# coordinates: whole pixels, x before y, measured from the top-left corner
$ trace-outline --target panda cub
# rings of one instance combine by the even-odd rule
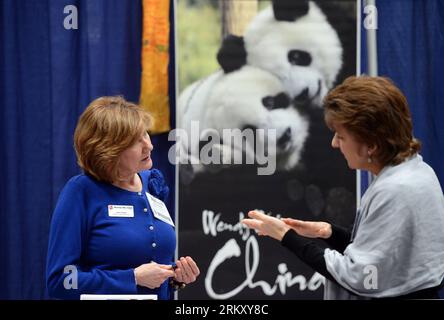
[[[231,36],[224,39],[219,55],[228,65],[223,67],[233,70],[246,64],[263,69],[273,74],[280,79],[296,105],[305,106],[309,105],[322,106],[322,101],[329,89],[331,89],[342,66],[342,59],[343,49],[338,35],[316,3],[312,1],[274,0],[271,5],[256,15],[247,27],[244,36],[244,47],[231,43],[235,40]]]
[[[222,70],[192,84],[183,91],[178,100],[179,127],[183,129],[192,137],[193,131],[197,131],[197,139],[179,139],[180,163],[191,163],[191,179],[196,173],[205,171],[212,168],[199,161],[203,142],[212,140],[211,150],[227,164],[243,155],[261,165],[261,159],[256,147],[261,144],[265,146],[264,152],[276,158],[276,170],[290,170],[298,164],[306,140],[308,136],[309,124],[307,118],[303,115],[305,110],[313,110],[313,106],[320,107],[323,98],[334,83],[342,65],[342,47],[338,35],[318,6],[312,1],[274,0],[271,6],[258,13],[247,27],[244,37],[228,36],[223,41],[217,57]],[[276,143],[270,146],[263,141],[270,137],[256,135],[254,145],[238,141],[234,143],[223,139],[223,130],[228,128],[247,129],[262,129],[266,132],[274,133]],[[199,123],[199,129],[195,128],[195,123]]]
[[[189,86],[179,97],[178,106],[181,111],[179,120],[183,129],[190,134],[184,139],[179,139],[181,150],[181,163],[191,163],[194,174],[205,170],[206,166],[200,157],[202,153],[201,143],[207,141],[213,152],[219,153],[223,163],[233,164],[239,159],[264,166],[271,166],[269,174],[274,173],[274,169],[290,169],[297,164],[308,133],[308,122],[293,105],[280,80],[273,75],[261,69],[246,65],[235,71],[226,73],[222,70]],[[226,141],[226,129],[239,129],[244,134],[245,140],[233,139],[230,135]],[[198,125],[199,139],[189,139],[192,135],[193,130],[197,130]],[[264,151],[271,164],[264,163]],[[258,153],[258,148],[262,148]]]

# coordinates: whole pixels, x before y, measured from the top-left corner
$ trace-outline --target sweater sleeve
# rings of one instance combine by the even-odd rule
[[[97,268],[87,268],[81,264],[82,248],[85,248],[88,237],[88,218],[86,209],[85,200],[82,196],[82,191],[80,186],[71,179],[61,193],[52,218],[48,245],[46,275],[46,282],[49,295],[54,298],[65,299],[79,299],[81,294],[130,294],[137,293],[137,287],[135,283],[134,269],[120,270],[105,270]]]
[[[350,242],[351,236],[351,232],[345,228],[338,226],[334,224],[331,224],[332,232],[331,236],[327,239],[323,240],[333,249],[341,253],[343,253],[345,249],[348,245]]]
[[[324,251],[325,249],[321,247],[314,242],[298,235],[297,233],[290,229],[286,233],[281,241],[282,245],[292,251],[296,256],[313,269],[330,280],[336,282],[336,281],[331,275],[328,271],[326,267],[326,263],[324,257]]]

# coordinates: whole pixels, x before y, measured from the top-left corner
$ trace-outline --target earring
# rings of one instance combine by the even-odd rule
[[[368,152],[368,157],[367,161],[369,164],[372,163],[372,160],[370,152]]]

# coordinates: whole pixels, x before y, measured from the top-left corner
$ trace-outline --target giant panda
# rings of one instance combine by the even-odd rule
[[[311,112],[311,106],[320,106],[323,98],[333,84],[342,64],[342,48],[338,36],[318,6],[313,1],[274,0],[271,6],[263,10],[251,21],[243,37],[229,36],[224,39],[217,55],[217,59],[222,69],[205,78],[190,85],[179,95],[178,106],[179,126],[191,135],[191,121],[200,121],[199,136],[211,128],[219,132],[224,128],[242,128],[276,129],[277,142],[289,139],[289,145],[282,148],[278,145],[274,151],[277,159],[277,170],[290,170],[296,167],[300,160],[302,150],[309,133],[309,120],[302,114]],[[199,163],[199,141],[192,141],[191,145],[187,142],[179,143],[181,163],[191,163],[190,167],[181,166],[181,176],[192,178],[197,173],[211,169],[211,166],[206,166]],[[251,156],[255,151],[247,146],[236,146],[230,150],[223,143],[218,147],[223,158],[232,158],[234,154],[241,152]],[[270,102],[266,97],[283,97],[285,93],[290,100],[280,99],[273,110],[264,105],[264,100]]]
[[[343,50],[339,36],[317,4],[312,1],[280,0],[274,0],[271,6],[263,10],[255,16],[247,27],[243,39],[245,46],[233,45],[233,37],[226,37],[218,54],[218,58],[226,62],[225,68],[233,70],[246,64],[263,69],[277,76],[282,82],[286,90],[294,100],[295,103],[304,107],[308,105],[321,106],[323,98],[332,87],[342,66],[342,58]]]
[[[257,144],[268,147],[267,135],[268,129],[274,129],[275,135],[275,143],[271,143],[266,151],[269,159],[276,159],[277,169],[291,169],[298,163],[308,132],[308,122],[302,114],[293,106],[290,98],[279,79],[268,72],[258,68],[246,65],[235,71],[227,72],[221,70],[193,84],[184,90],[179,98],[178,105],[180,112],[179,123],[188,134],[185,141],[178,139],[181,149],[182,163],[188,163],[192,165],[192,173],[195,174],[206,170],[206,166],[201,163],[199,156],[201,149],[201,143],[207,140],[207,133],[220,137],[220,144],[213,142],[212,148],[221,154],[221,163],[233,163],[235,158],[252,159],[254,163],[258,164],[256,150]],[[255,134],[257,129],[263,129],[265,136],[255,135],[254,144],[249,145],[239,141],[223,141],[223,130],[235,128],[242,130],[250,129]],[[190,141],[193,128],[198,122],[199,140],[194,139]]]
[[[243,37],[229,36],[224,40],[217,56],[221,69],[187,87],[179,96],[177,107],[180,127],[191,135],[191,122],[196,119],[200,125],[199,136],[210,130],[218,132],[224,128],[274,128],[281,143],[275,151],[278,162],[276,174],[266,176],[258,176],[254,167],[235,166],[216,168],[199,164],[181,165],[179,171],[180,196],[177,205],[186,216],[181,221],[181,248],[184,252],[196,250],[196,243],[206,243],[208,247],[217,249],[220,242],[236,236],[228,231],[215,238],[201,233],[195,222],[202,220],[204,210],[212,210],[216,216],[234,225],[246,210],[258,208],[268,212],[306,220],[320,220],[324,219],[344,225],[336,216],[353,217],[353,193],[347,189],[353,173],[344,179],[344,167],[340,153],[329,148],[329,132],[323,121],[323,112],[320,101],[338,76],[342,63],[342,48],[337,35],[318,4],[309,1],[289,0],[275,2],[255,17]],[[225,262],[229,266],[221,282],[238,285],[239,270],[236,258]],[[266,275],[261,279],[274,279],[275,261],[261,258],[261,268],[256,276]],[[182,156],[187,160],[197,159],[199,142],[183,143]],[[231,157],[235,152],[252,153],[251,147],[235,146],[233,150],[226,150],[223,140],[219,147],[223,156]],[[264,238],[260,243],[261,257],[272,255],[276,248]],[[304,269],[290,254],[281,261],[287,261],[294,274]],[[239,294],[236,298],[264,297],[258,288]],[[298,295],[296,290],[288,289],[286,298],[307,298],[311,293]],[[198,294],[206,289],[197,287],[191,289]],[[192,299],[193,291],[186,291],[185,295]],[[206,252],[199,257],[205,265]],[[323,26],[315,26],[316,21]]]

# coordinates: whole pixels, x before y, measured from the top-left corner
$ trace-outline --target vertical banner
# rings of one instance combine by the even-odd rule
[[[183,0],[177,2],[176,11],[179,94],[177,104],[178,128],[176,132],[176,159],[180,161],[178,182],[179,254],[192,256],[198,263],[201,273],[199,280],[179,293],[180,299],[322,299],[324,278],[305,265],[277,241],[267,237],[260,237],[240,223],[250,209],[258,209],[275,216],[328,221],[345,226],[352,226],[356,208],[356,187],[355,172],[349,169],[340,151],[331,149],[332,134],[323,121],[322,99],[333,86],[356,72],[356,1],[248,1],[252,6],[237,10],[235,4],[246,5],[246,1]]]
[[[143,30],[142,53],[142,78],[141,85],[140,104],[152,114],[155,121],[151,132],[153,134],[166,132],[170,130],[170,117],[168,93],[168,74],[169,52],[169,0],[143,0]]]

